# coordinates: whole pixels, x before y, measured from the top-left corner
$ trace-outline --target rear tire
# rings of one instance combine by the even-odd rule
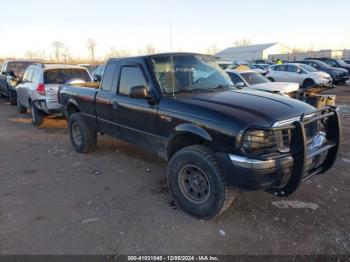
[[[92,150],[96,147],[97,141],[97,132],[92,131],[88,126],[84,119],[83,118],[81,113],[75,113],[70,116],[69,121],[69,129],[71,142],[75,150],[80,153],[86,153]]]
[[[32,121],[33,125],[39,127],[37,126],[41,126],[43,124],[44,118],[37,107],[36,107],[34,103],[31,104],[31,109]]]
[[[17,108],[18,112],[22,114],[27,113],[27,108],[21,105],[19,100],[17,95]]]
[[[168,165],[168,180],[170,191],[175,199],[185,212],[197,218],[206,219],[210,219],[220,215],[231,205],[239,190],[230,187],[224,173],[217,160],[213,151],[208,147],[201,145],[194,145],[182,149],[176,153],[171,159]]]

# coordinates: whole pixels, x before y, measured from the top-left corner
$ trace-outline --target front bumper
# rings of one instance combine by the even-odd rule
[[[337,109],[334,107],[328,107],[323,109],[299,118],[277,123],[272,128],[264,128],[260,127],[260,129],[272,130],[291,129],[292,131],[290,153],[285,153],[279,156],[271,157],[259,157],[241,156],[229,154],[217,154],[218,158],[230,184],[243,190],[258,190],[262,189],[267,190],[277,196],[287,196],[294,192],[299,186],[303,182],[315,175],[324,173],[332,167],[336,159],[338,153],[340,141],[340,123]],[[307,135],[306,126],[312,123],[327,120],[326,131],[326,142],[316,147],[312,147],[310,139]],[[316,115],[313,117],[308,117],[311,115]]]

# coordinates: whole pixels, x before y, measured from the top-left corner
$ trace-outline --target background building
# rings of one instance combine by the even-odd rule
[[[350,49],[345,49],[343,52],[343,58],[346,59],[350,59]]]
[[[293,53],[283,54],[281,53],[271,54],[268,56],[268,60],[271,61],[275,61],[278,59],[285,61],[294,61],[303,60],[307,58],[317,58],[324,57],[337,58],[341,58],[344,56],[345,50],[336,50],[326,49],[328,50],[313,51],[303,52]]]
[[[275,43],[262,44],[256,45],[252,45],[233,47],[227,48],[217,53],[216,56],[222,58],[220,59],[225,59],[229,60],[233,62],[238,61],[245,61],[258,60],[262,59],[267,60],[271,54],[286,54],[291,52],[291,49],[279,43],[275,42]]]

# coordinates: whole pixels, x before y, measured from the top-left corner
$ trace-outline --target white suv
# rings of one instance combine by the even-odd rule
[[[30,108],[32,116],[32,121],[34,125],[39,126],[43,123],[43,116],[59,113],[58,92],[60,84],[79,82],[91,82],[92,80],[90,75],[87,69],[83,67],[73,65],[37,63],[28,67],[24,75],[21,83],[17,87],[17,108],[20,113],[26,113],[28,108]]]
[[[294,82],[299,84],[301,88],[306,88],[315,85],[331,86],[333,85],[331,76],[327,73],[319,71],[312,67],[308,65],[299,63],[289,63],[285,64],[277,65],[270,66],[270,70],[266,76],[269,80],[279,82]]]

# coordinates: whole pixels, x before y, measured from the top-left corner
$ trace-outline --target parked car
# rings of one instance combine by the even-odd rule
[[[217,62],[220,67],[224,70],[228,69],[232,69],[237,68],[238,65],[233,63],[229,61],[223,60],[218,60]]]
[[[330,66],[333,67],[346,69],[350,74],[350,65],[344,62],[344,61],[340,59],[326,58],[308,58],[304,60],[310,60],[310,59],[323,61],[324,62]]]
[[[83,67],[73,65],[53,64],[36,63],[28,67],[24,75],[21,83],[17,87],[17,108],[20,113],[26,113],[28,108],[31,110],[33,125],[40,126],[43,122],[44,116],[60,113],[59,109],[60,109],[58,102],[58,92],[59,84],[65,83],[82,82],[91,82],[92,80],[90,75],[87,69]]]
[[[318,70],[324,72],[328,73],[332,78],[333,83],[344,82],[346,82],[349,78],[349,73],[346,69],[333,67],[330,66],[324,62],[320,60],[304,60],[299,62],[299,63],[303,63],[313,67]]]
[[[300,87],[307,88],[314,85],[318,85],[331,86],[333,85],[331,76],[327,73],[319,71],[316,69],[308,65],[300,63],[285,63],[287,64],[274,65],[270,66],[270,70],[266,76],[268,79],[274,82],[292,82],[299,83]]]
[[[237,71],[235,70],[224,70],[230,77],[234,85],[239,88],[250,88],[262,91],[294,97],[295,93],[299,90],[299,86],[297,83],[279,82],[272,82],[265,77],[258,73],[252,70]]]
[[[97,66],[97,68],[93,71],[92,76],[93,81],[96,82],[100,82],[105,69],[105,64],[100,64],[102,65]]]
[[[28,66],[39,61],[33,60],[6,60],[2,65],[1,69],[0,78],[0,96],[3,97],[8,97],[10,101],[11,105],[16,105],[16,91],[15,87],[21,79]]]
[[[270,64],[253,64],[254,66],[263,70],[269,71],[267,70],[269,70]]]
[[[268,70],[265,69],[260,67],[260,66],[255,65],[251,64],[248,65],[248,66],[251,70],[264,76],[268,73]]]
[[[188,53],[170,53],[108,60],[99,90],[85,85],[60,85],[59,101],[65,114],[69,120],[69,132],[72,145],[77,152],[87,152],[96,146],[98,132],[121,139],[154,152],[168,161],[167,175],[170,192],[179,205],[188,213],[199,218],[211,218],[217,216],[230,206],[239,189],[246,190],[267,190],[275,196],[287,196],[295,192],[302,182],[331,168],[337,156],[340,133],[338,113],[336,107],[328,107],[320,111],[298,100],[254,90],[240,90],[235,88],[227,74],[219,67],[212,56]]]
[[[345,63],[350,65],[350,59],[345,59],[344,61]]]

